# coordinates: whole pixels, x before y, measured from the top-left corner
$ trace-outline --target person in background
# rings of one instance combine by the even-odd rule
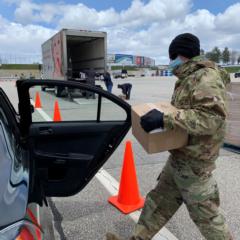
[[[123,94],[128,101],[130,98],[132,86],[132,84],[128,83],[124,83],[126,84],[118,84],[118,88],[119,88],[121,89]]]
[[[21,72],[20,77],[21,80],[26,78],[24,74],[22,73]]]
[[[30,72],[29,79],[34,79],[35,78],[33,74],[31,73]]]
[[[112,93],[113,83],[111,79],[111,76],[109,72],[106,72],[104,76],[104,81],[108,92]]]
[[[89,70],[85,71],[86,77],[86,83],[90,85],[95,86],[95,72],[93,68],[92,68]],[[87,91],[86,92],[86,98],[88,99],[90,98],[95,99],[95,94],[93,92]]]

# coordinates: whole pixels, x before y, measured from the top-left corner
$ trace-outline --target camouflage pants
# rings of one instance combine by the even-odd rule
[[[211,174],[196,174],[189,165],[185,163],[179,168],[173,167],[173,160],[170,158],[164,168],[160,176],[158,184],[152,191],[148,193],[144,207],[138,223],[135,228],[134,235],[131,239],[140,240],[149,240],[163,227],[179,208],[183,202],[185,203],[189,212],[191,218],[197,226],[204,237],[208,240],[228,240],[232,239],[225,221],[224,217],[219,210],[219,194],[217,185]]]

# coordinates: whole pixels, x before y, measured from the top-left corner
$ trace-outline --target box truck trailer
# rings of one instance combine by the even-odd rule
[[[42,75],[43,79],[65,80],[78,81],[86,82],[87,76],[90,72],[97,76],[104,74],[106,70],[107,64],[107,34],[104,32],[81,30],[63,29],[56,34],[44,43],[42,45]],[[61,95],[62,89],[56,89],[56,95]],[[42,89],[43,91],[47,88],[43,86]]]

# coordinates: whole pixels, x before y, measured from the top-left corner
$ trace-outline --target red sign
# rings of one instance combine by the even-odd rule
[[[136,65],[141,65],[141,57],[140,56],[136,56]]]

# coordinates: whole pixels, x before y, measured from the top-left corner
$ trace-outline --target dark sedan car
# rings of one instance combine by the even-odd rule
[[[240,76],[240,72],[238,72],[234,74],[235,79],[236,78],[239,78]]]
[[[131,125],[130,105],[124,101],[100,88],[85,84],[68,81],[40,80],[20,80],[16,83],[19,100],[18,115],[4,92],[0,87],[0,205],[0,240],[13,239],[19,240],[26,239],[42,239],[41,231],[27,207],[31,203],[36,203],[42,206],[48,197],[63,197],[74,195],[84,188],[113,153],[129,130]],[[60,99],[65,107],[65,120],[59,121],[43,121],[39,113],[48,118],[43,114],[43,110],[33,111],[33,97],[37,91],[41,91],[41,86],[45,86],[50,88],[59,87],[63,89],[71,89],[72,99],[67,96]],[[42,92],[44,99],[43,105],[47,105],[56,96],[52,92]],[[87,100],[80,95],[85,91],[95,94],[96,98]],[[26,212],[30,216],[26,220]],[[45,111],[49,111],[48,105]],[[70,103],[73,107],[69,109]],[[28,238],[24,236],[33,236]]]

